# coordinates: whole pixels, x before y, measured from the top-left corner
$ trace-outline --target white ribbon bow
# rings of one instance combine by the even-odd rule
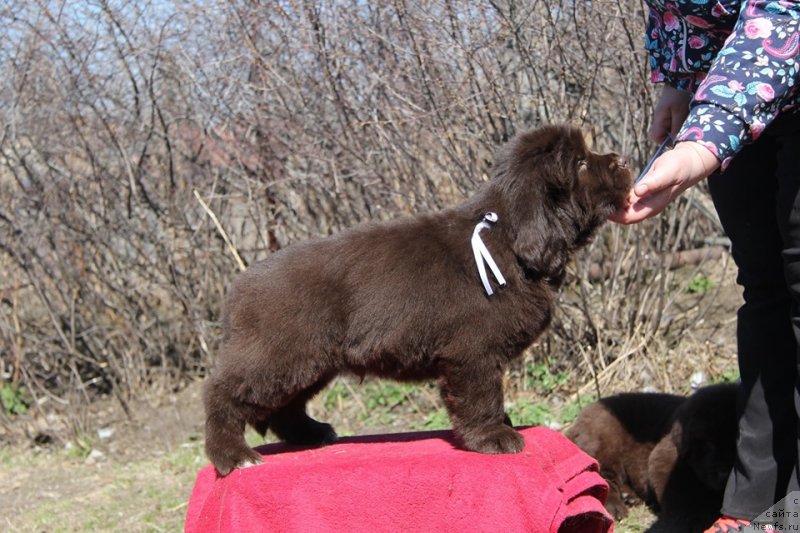
[[[490,228],[498,219],[497,213],[492,212],[488,212],[484,216],[481,222],[477,224],[473,232],[471,242],[473,251],[479,274],[487,295],[492,296],[494,292],[490,284],[486,271],[485,264],[488,264],[495,278],[500,286],[505,286],[506,282],[496,263],[481,238],[480,235],[481,230]]]

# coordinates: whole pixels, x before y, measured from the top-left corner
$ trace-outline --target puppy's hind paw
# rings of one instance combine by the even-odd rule
[[[338,435],[335,431],[331,425],[327,424],[323,425],[328,427],[323,431],[323,436],[321,440],[321,443],[326,445],[336,443],[339,439]]]
[[[307,416],[297,418],[281,420],[277,420],[272,427],[277,436],[289,444],[303,446],[315,446],[332,444],[338,440],[338,436],[333,428],[330,424],[319,422]]]

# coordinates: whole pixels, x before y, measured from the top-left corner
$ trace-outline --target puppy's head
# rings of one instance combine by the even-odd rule
[[[689,397],[676,414],[676,419],[671,436],[679,457],[690,466],[700,480],[710,488],[721,491],[724,487],[734,463],[737,435],[736,399],[738,386],[734,384],[721,384],[702,388]]]
[[[548,276],[562,271],[572,252],[590,242],[595,231],[622,202],[631,187],[632,179],[626,161],[616,154],[598,154],[589,150],[579,129],[569,126],[547,126],[516,135],[499,155],[496,162],[495,181],[505,203],[509,219],[513,225],[514,251],[526,268]]]

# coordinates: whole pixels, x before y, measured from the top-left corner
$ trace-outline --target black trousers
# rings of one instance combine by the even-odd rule
[[[800,417],[800,251],[800,112],[781,116],[772,123],[756,141],[742,150],[723,173],[710,177],[708,181],[712,197],[724,228],[732,243],[732,254],[738,269],[737,281],[744,289],[744,303],[738,312],[737,338],[741,388],[738,399],[739,431],[736,462],[727,485],[721,513],[735,517],[753,519],[793,490],[800,490],[798,426]]]

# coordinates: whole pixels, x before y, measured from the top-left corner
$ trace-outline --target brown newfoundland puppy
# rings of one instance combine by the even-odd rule
[[[221,476],[237,467],[260,462],[260,456],[248,447],[242,434],[247,423],[263,434],[269,429],[287,443],[311,445],[333,442],[337,436],[330,425],[313,420],[305,412],[306,402],[342,371],[411,381],[438,378],[455,434],[463,448],[484,453],[516,453],[524,447],[521,436],[505,422],[502,382],[505,367],[538,337],[547,326],[567,262],[623,200],[632,183],[626,162],[616,155],[590,153],[578,128],[563,126],[548,126],[518,135],[497,156],[492,179],[464,204],[436,213],[355,227],[331,237],[292,245],[253,265],[234,282],[227,295],[222,314],[223,338],[217,366],[205,385],[206,452]],[[482,246],[495,261],[500,273],[482,283],[477,265],[483,266]]]
[[[659,514],[658,519],[648,531],[679,532],[703,531],[710,526],[719,514],[725,485],[734,462],[737,430],[736,408],[737,384],[721,384],[702,388],[689,397],[664,394],[627,393],[605,398],[585,408],[564,434],[600,463],[601,474],[609,483],[610,489],[606,509],[618,519],[628,514],[626,506],[644,501]]]

